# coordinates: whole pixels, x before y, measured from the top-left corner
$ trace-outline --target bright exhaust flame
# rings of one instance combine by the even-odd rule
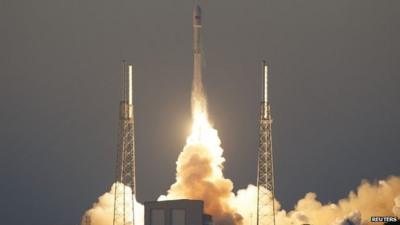
[[[217,130],[213,129],[208,120],[206,113],[200,112],[196,112],[195,111],[193,120],[192,131],[189,137],[187,138],[186,143],[188,145],[203,145],[210,148],[215,148],[215,147],[220,145],[221,143],[220,139],[218,137]]]
[[[192,127],[192,132],[190,136],[189,136],[187,140],[187,144],[207,144],[213,141],[214,140],[212,131],[210,134],[211,127],[209,123],[205,113],[201,112],[197,112],[194,116],[194,119]]]

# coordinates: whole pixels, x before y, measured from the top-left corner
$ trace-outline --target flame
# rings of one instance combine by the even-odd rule
[[[222,143],[218,137],[218,134],[216,130],[212,128],[212,127],[209,121],[208,122],[207,114],[201,111],[197,112],[195,112],[194,115],[191,135],[187,138],[186,143],[188,145],[203,145],[207,147],[211,147],[218,146]]]

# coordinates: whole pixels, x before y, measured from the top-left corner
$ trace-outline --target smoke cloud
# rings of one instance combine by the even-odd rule
[[[276,202],[276,225],[300,225],[304,224],[319,225],[378,225],[383,223],[370,223],[370,216],[396,216],[400,218],[400,177],[393,177],[374,183],[363,181],[356,190],[349,193],[347,198],[342,199],[335,203],[323,204],[317,200],[317,195],[311,192],[306,194],[305,197],[299,200],[292,211],[287,212],[280,208],[279,202]],[[182,170],[187,169],[194,172],[191,176],[191,172],[183,172],[182,176],[184,179],[172,185],[170,190],[167,196],[160,196],[159,200],[163,200],[184,198],[201,199],[205,201],[206,212],[214,216],[214,220],[215,224],[230,224],[241,223],[244,225],[256,225],[256,209],[257,187],[251,184],[245,189],[239,190],[235,196],[231,191],[233,185],[231,181],[225,178],[221,178],[220,182],[211,182],[204,179],[212,174],[210,168],[203,165],[207,172],[199,173],[191,167],[189,162],[197,161],[208,162],[203,156],[204,152],[200,149],[197,153],[198,155],[178,169],[177,174]],[[113,218],[115,183],[110,191],[100,196],[97,202],[93,204],[93,207],[85,212],[81,224],[85,225],[86,218],[90,217],[91,225],[108,225],[112,224]],[[135,225],[144,225],[144,208],[140,203],[136,202],[135,207]],[[186,149],[182,153],[178,160],[188,159],[184,153]],[[189,181],[194,179],[193,184],[183,182],[183,180]],[[209,201],[212,197],[216,197],[216,201]],[[126,186],[126,191],[130,188]]]
[[[317,195],[311,192],[306,194],[305,197],[298,201],[293,210],[289,212],[280,209],[280,203],[276,204],[277,208],[276,213],[276,225],[300,225],[304,224],[319,225],[362,225],[383,224],[381,223],[370,223],[371,216],[395,216],[400,217],[400,177],[393,177],[374,183],[363,181],[356,191],[353,191],[348,194],[348,197],[340,200],[335,204],[331,203],[325,205],[317,200]],[[245,189],[239,190],[232,204],[242,216],[245,225],[256,225],[256,206],[257,190],[256,186],[250,185]]]
[[[122,197],[124,192],[122,191],[124,186],[125,190],[126,199],[131,199],[131,190],[129,186],[122,185],[121,183],[114,183],[112,186],[110,191],[106,193],[99,197],[97,202],[93,204],[92,208],[86,211],[81,220],[81,225],[113,225],[114,208],[114,204],[115,194],[117,194],[117,197]],[[144,206],[135,200],[134,210],[135,208],[135,225],[144,225]],[[132,224],[132,201],[129,201],[126,205],[127,219],[126,224]],[[116,187],[118,187],[118,192],[114,192]],[[122,205],[115,208],[123,207]]]
[[[205,212],[213,216],[214,223],[218,225],[225,225],[242,224],[242,217],[231,204],[235,197],[233,191],[233,183],[228,179],[224,178],[222,171],[223,167],[222,163],[226,160],[222,156],[223,151],[220,145],[220,141],[216,131],[202,121],[198,123],[198,128],[195,127],[193,133],[187,140],[187,144],[179,156],[177,163],[177,167],[176,182],[169,188],[167,196],[160,196],[159,200],[188,199],[199,199],[204,201],[205,207]]]

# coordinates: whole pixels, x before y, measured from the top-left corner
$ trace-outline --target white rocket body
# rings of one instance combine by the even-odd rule
[[[194,9],[193,10],[193,43],[194,63],[194,81],[199,81],[196,83],[201,83],[201,74],[202,76],[201,66],[202,62],[201,61],[201,31],[202,27],[201,14],[201,9],[199,5],[195,5]]]
[[[193,10],[193,40],[194,50],[194,54],[201,54],[200,44],[201,36],[202,21],[201,14],[201,9],[199,5],[195,5],[194,9]]]
[[[207,111],[206,100],[203,89],[202,78],[202,51],[201,44],[202,14],[201,9],[199,5],[195,4],[193,11],[193,43],[194,65],[193,83],[192,102],[192,112],[199,111],[206,113]]]

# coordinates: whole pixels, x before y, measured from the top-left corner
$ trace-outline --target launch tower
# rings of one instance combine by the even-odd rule
[[[272,144],[272,137],[271,135],[272,131],[271,127],[272,123],[270,105],[268,99],[268,67],[264,60],[262,64],[263,78],[263,95],[261,105],[259,137],[258,160],[258,168],[257,187],[258,191],[257,198],[257,225],[275,225],[274,184],[273,159]]]
[[[132,65],[128,65],[128,74],[125,61],[122,62],[123,87],[123,96],[120,103],[119,126],[119,140],[117,152],[116,175],[115,190],[113,225],[121,225],[134,224],[133,217],[134,219],[134,206],[136,189],[135,174],[135,153],[134,130],[133,96],[132,93]]]

